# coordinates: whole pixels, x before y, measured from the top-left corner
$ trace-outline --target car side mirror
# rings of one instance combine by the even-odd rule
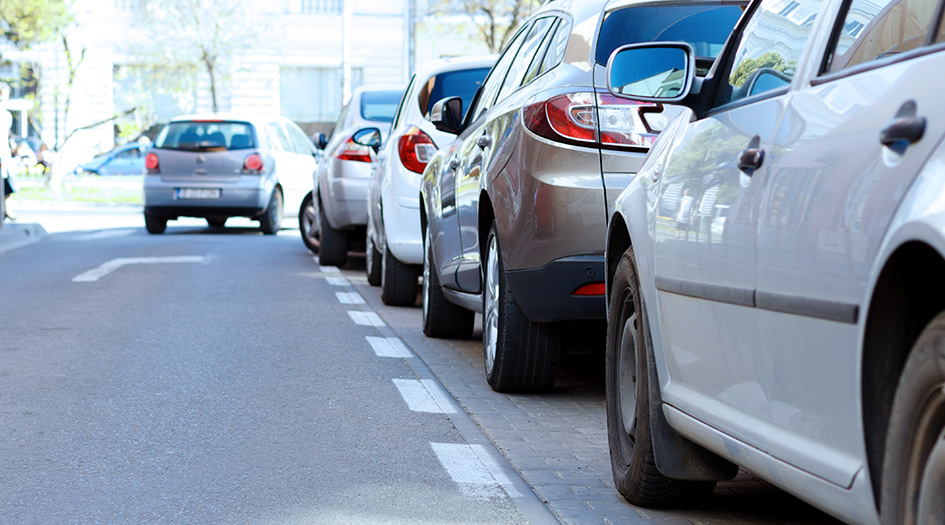
[[[615,50],[608,61],[606,73],[608,90],[615,96],[642,102],[673,103],[687,105],[684,101],[693,89],[695,74],[695,53],[688,43],[672,43],[648,43],[623,46]]]
[[[371,148],[376,153],[378,152],[381,146],[382,139],[380,129],[372,127],[370,128],[363,128],[354,133],[352,140],[357,144]]]
[[[463,121],[463,103],[461,97],[449,97],[436,102],[433,106],[430,113],[430,120],[438,130],[452,134],[458,134],[462,131]]]
[[[317,132],[311,135],[311,139],[316,148],[320,150],[324,150],[327,145],[327,139],[325,134],[321,132]]]

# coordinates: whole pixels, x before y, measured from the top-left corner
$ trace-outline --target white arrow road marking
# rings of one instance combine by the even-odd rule
[[[400,339],[396,337],[387,337],[389,338],[368,336],[366,338],[372,347],[376,355],[380,357],[395,358],[410,358],[414,356],[406,347]]]
[[[336,292],[335,294],[341,304],[350,304],[354,305],[365,304],[365,300],[363,298],[359,293],[355,292]]]
[[[369,326],[380,327],[385,326],[385,324],[376,313],[372,312],[356,311],[347,311],[348,314],[356,324],[363,326]]]
[[[395,385],[411,411],[428,413],[449,414],[456,413],[456,407],[434,380],[416,380],[392,379]]]
[[[491,457],[481,445],[430,443],[439,460],[450,476],[466,496],[477,499],[488,499],[501,495],[502,489],[512,498],[520,497],[521,495]]]
[[[96,268],[83,273],[73,278],[72,282],[94,282],[124,266],[140,264],[158,264],[203,263],[207,260],[207,256],[173,256],[171,257],[151,257],[117,258],[109,261]]]

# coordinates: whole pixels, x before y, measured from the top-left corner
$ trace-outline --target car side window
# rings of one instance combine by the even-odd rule
[[[916,49],[924,45],[930,32],[938,4],[938,0],[852,0],[848,5],[844,21],[839,31],[827,71],[834,72]]]
[[[536,20],[524,41],[517,55],[511,65],[496,100],[502,100],[524,83],[526,71],[535,60],[539,50],[543,49],[541,45],[545,40],[554,21],[555,17],[546,17]]]
[[[288,131],[289,137],[292,142],[294,152],[303,155],[312,155],[314,152],[314,147],[310,139],[294,124],[285,124],[285,129]]]
[[[503,83],[510,66],[517,53],[526,33],[527,27],[519,31],[513,38],[489,74],[482,87],[482,90],[476,104],[475,111],[472,115],[472,122],[477,119],[494,104],[499,89]]]
[[[271,122],[266,124],[266,128],[270,136],[270,143],[280,149],[288,152],[292,151],[291,143],[284,131],[277,123]]]
[[[541,75],[557,66],[563,61],[568,42],[571,34],[571,21],[562,19],[555,31],[538,72],[537,76]]]
[[[538,50],[531,62],[521,82],[521,86],[527,84],[539,76],[542,71],[542,64],[544,63],[545,57],[548,53],[548,49],[555,35],[556,29],[558,27],[560,18],[553,22],[552,28],[547,32],[546,36],[542,41]]]
[[[415,82],[417,81],[415,73],[411,78],[399,104],[397,111],[392,122],[391,130],[396,129],[400,127],[406,115],[406,111],[405,110]]]
[[[763,0],[755,11],[737,40],[737,45],[726,76],[721,83],[715,106],[719,106],[774,90],[786,89],[795,75],[795,71],[821,6],[821,0]]]

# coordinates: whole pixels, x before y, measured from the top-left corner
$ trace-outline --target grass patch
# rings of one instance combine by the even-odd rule
[[[44,186],[41,178],[24,177],[15,179],[15,184],[17,192],[10,197],[11,201],[40,201],[47,202],[68,201],[106,204],[139,205],[143,203],[141,177],[113,177],[81,176],[79,177],[68,177],[63,183],[58,192]]]

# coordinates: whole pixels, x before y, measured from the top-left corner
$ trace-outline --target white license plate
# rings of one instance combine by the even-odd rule
[[[217,188],[179,188],[177,191],[177,198],[183,200],[215,200],[220,199],[221,193],[221,189]]]

